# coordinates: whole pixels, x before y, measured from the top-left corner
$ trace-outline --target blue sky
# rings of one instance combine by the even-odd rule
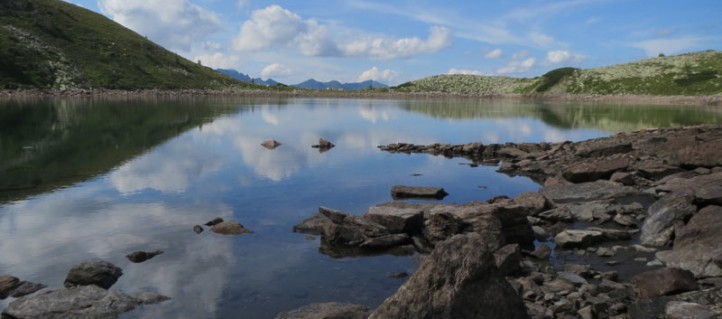
[[[312,78],[323,81],[336,80],[351,82],[372,79],[390,84],[396,84],[433,75],[456,73],[521,77],[533,77],[555,68],[569,66],[589,68],[634,61],[663,53],[667,55],[711,49],[722,50],[722,0],[655,1],[645,0],[503,0],[491,1],[369,0],[303,1],[225,0],[66,0],[102,14],[185,57],[211,67],[235,69],[254,77],[273,78],[284,83],[293,84]]]

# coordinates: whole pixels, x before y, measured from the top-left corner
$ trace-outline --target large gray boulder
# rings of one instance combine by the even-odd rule
[[[416,207],[407,207],[396,205],[390,203],[388,204],[371,207],[363,216],[363,218],[369,221],[374,222],[383,226],[391,233],[416,233],[420,232],[423,226],[423,209]]]
[[[684,225],[684,221],[689,219],[697,210],[696,206],[692,204],[694,198],[691,194],[675,193],[663,197],[659,200],[649,207],[646,218],[641,229],[640,239],[643,244],[655,246],[663,246],[669,244],[674,236],[675,230],[680,228]]]
[[[686,193],[694,196],[694,202],[705,205],[722,205],[722,172],[718,172],[706,175],[701,175],[689,178],[672,178],[668,180],[664,184],[657,186],[656,190],[674,193]]]
[[[370,315],[369,319],[394,318],[434,319],[495,318],[528,318],[523,301],[496,268],[492,251],[484,248],[483,236],[473,233],[454,236],[438,244],[432,253],[423,260],[419,268],[395,294],[387,299]]]
[[[87,261],[79,264],[75,265],[70,269],[64,282],[64,286],[68,288],[79,286],[95,285],[104,289],[110,288],[118,279],[123,273],[121,269],[111,263],[104,261]]]
[[[643,298],[650,298],[688,291],[699,288],[693,274],[688,271],[676,268],[660,268],[662,269],[651,270],[638,274],[630,280],[638,297]]]
[[[366,319],[369,314],[369,310],[367,306],[346,303],[332,302],[327,303],[318,303],[305,306],[301,308],[281,313],[275,319]]]
[[[2,317],[19,319],[30,318],[64,319],[77,318],[116,318],[121,314],[131,310],[141,304],[157,303],[169,299],[164,296],[152,293],[144,293],[132,295],[114,291],[109,291],[94,285],[89,285],[57,290],[16,299],[3,309]]]
[[[672,251],[661,251],[657,253],[657,257],[669,267],[675,267],[691,271],[697,277],[715,277],[722,276],[722,207],[718,206],[707,206],[699,211],[689,220],[688,224],[679,230],[674,241],[674,245]]]

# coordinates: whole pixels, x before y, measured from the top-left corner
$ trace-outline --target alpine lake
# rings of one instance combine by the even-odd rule
[[[392,200],[389,190],[395,185],[442,187],[450,194],[438,202],[463,203],[539,190],[540,185],[525,177],[511,177],[497,172],[498,166],[477,166],[464,159],[422,154],[392,154],[380,151],[376,146],[391,143],[481,143],[578,141],[641,129],[722,123],[722,109],[711,107],[524,102],[505,100],[445,99],[406,100],[212,97],[176,98],[44,98],[0,100],[0,272],[59,289],[71,265],[88,260],[106,260],[123,269],[123,275],[111,289],[156,292],[172,298],[159,304],[144,306],[125,314],[121,318],[273,318],[280,312],[317,302],[341,301],[376,307],[406,280],[392,274],[415,272],[420,255],[339,256],[319,248],[319,237],[292,232],[293,226],[316,213],[321,205],[361,216],[369,207]],[[240,222],[254,233],[231,237],[193,228],[217,217]],[[131,263],[125,256],[131,252],[160,250],[164,253],[142,263]],[[311,148],[323,137],[337,145],[329,150]],[[260,144],[271,138],[282,144],[273,150]],[[13,299],[0,300],[0,310]]]

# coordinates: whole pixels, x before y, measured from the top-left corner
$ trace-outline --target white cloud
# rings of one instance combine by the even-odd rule
[[[574,53],[564,50],[556,50],[547,52],[546,63],[549,64],[560,64],[565,63],[570,64],[574,64],[582,62],[586,57],[583,55]]]
[[[698,49],[708,40],[702,37],[690,36],[686,37],[674,38],[656,39],[648,40],[632,43],[629,45],[632,47],[644,50],[649,57],[657,56],[659,53],[672,54]]]
[[[241,63],[239,57],[234,55],[229,55],[219,52],[208,52],[197,55],[193,58],[193,62],[201,61],[201,65],[208,66],[214,68],[239,69]]]
[[[261,75],[262,77],[267,79],[273,77],[283,77],[292,75],[293,71],[289,68],[281,64],[277,63],[274,63],[267,66],[262,70]]]
[[[555,44],[555,40],[553,37],[543,33],[539,31],[532,31],[528,36],[530,40],[536,44],[541,47],[548,47],[554,44]]]
[[[527,71],[531,68],[536,65],[536,59],[532,57],[522,60],[512,60],[508,65],[498,69],[496,72],[500,74],[511,74],[522,73]]]
[[[388,69],[380,70],[375,66],[363,72],[358,76],[357,81],[361,82],[369,80],[380,81],[386,83],[391,83],[398,77],[398,73],[392,70]]]
[[[450,75],[454,74],[471,75],[483,75],[483,73],[482,72],[477,70],[461,69],[452,68],[446,73]]]
[[[503,56],[503,52],[501,49],[498,48],[493,50],[486,52],[487,53],[483,56],[488,59],[492,59],[499,58]]]
[[[297,49],[305,56],[340,56],[385,59],[406,58],[419,54],[435,52],[451,46],[452,41],[451,32],[446,28],[438,26],[432,27],[428,38],[423,40],[417,37],[403,38],[394,38],[386,36],[365,36],[354,39],[335,39],[328,26],[320,24],[314,20],[305,20],[296,13],[276,5],[272,5],[263,9],[253,11],[251,18],[242,25],[240,32],[233,42],[233,49],[240,51],[257,51],[276,48]]]
[[[185,51],[189,51],[192,44],[201,41],[208,35],[221,29],[221,20],[216,14],[191,3],[187,0],[158,0],[154,1],[140,0],[99,0],[98,4],[102,12],[108,15],[115,21],[135,31],[168,48]]]
[[[236,3],[237,8],[241,9],[247,7],[250,3],[252,1],[248,0],[237,0]]]

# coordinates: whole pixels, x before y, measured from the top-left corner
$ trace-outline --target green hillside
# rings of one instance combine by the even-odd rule
[[[462,75],[440,75],[405,83],[392,89],[405,92],[433,92],[475,94],[519,94],[536,93],[559,94],[603,94],[674,95],[709,95],[722,94],[722,51],[705,51],[672,56],[655,58],[624,64],[591,69],[562,68],[553,70],[538,78],[517,78]]]
[[[61,89],[76,88],[139,89],[216,89],[234,87],[254,87],[218,73],[197,63],[186,60],[103,16],[80,7],[58,0],[1,0],[0,5],[0,83],[0,89],[31,88]]]

